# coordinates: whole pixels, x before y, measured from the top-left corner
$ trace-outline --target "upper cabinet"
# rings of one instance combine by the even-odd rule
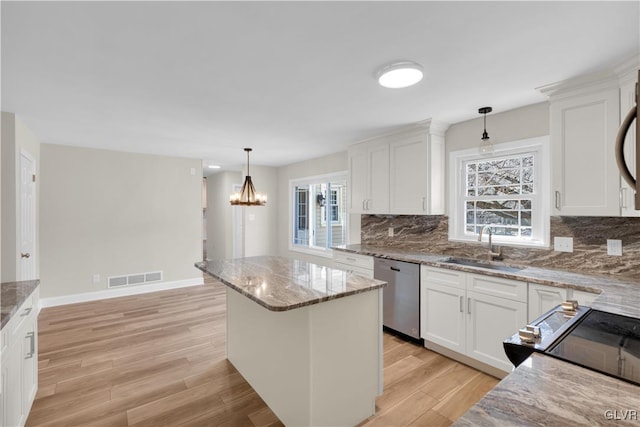
[[[636,99],[635,101],[636,92],[637,70],[635,69],[620,78],[620,122],[622,122],[630,109],[636,105]],[[621,212],[622,216],[633,216],[640,217],[640,211],[634,209],[634,191],[623,178],[621,181],[621,192],[620,196]],[[624,149],[628,168],[632,171],[636,171],[635,163],[636,155],[635,151],[636,145],[634,142],[636,137],[635,132],[637,127],[631,126],[625,140]]]
[[[374,141],[370,143],[358,144],[350,148],[348,153],[349,171],[349,209],[350,213],[384,214],[389,212],[389,144],[385,142]]]
[[[614,71],[545,86],[539,90],[550,98],[550,129],[552,149],[552,203],[554,215],[573,216],[617,216],[630,214],[637,215],[632,209],[626,210],[623,206],[630,204],[631,190],[625,190],[616,164],[614,147],[617,133],[622,117],[621,109],[625,109],[629,103],[629,82],[621,78],[633,70],[637,71],[637,59]]]
[[[448,126],[432,120],[428,120],[401,132],[367,141],[351,146],[349,152],[350,199],[349,204],[351,213],[377,214],[444,214],[444,134]]]

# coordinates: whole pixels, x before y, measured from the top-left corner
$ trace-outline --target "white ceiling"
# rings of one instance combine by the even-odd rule
[[[278,166],[343,150],[352,142],[432,117],[451,123],[478,118],[478,108],[489,104],[498,112],[545,100],[536,87],[607,68],[640,52],[640,2],[120,2],[0,2],[2,23],[1,108],[19,115],[42,142],[197,158],[233,169],[245,162],[242,147],[253,146],[252,164]],[[395,90],[379,87],[373,76],[378,67],[400,58],[422,63],[427,75],[416,87]]]

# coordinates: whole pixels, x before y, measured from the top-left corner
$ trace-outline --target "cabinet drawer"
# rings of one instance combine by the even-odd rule
[[[465,289],[465,273],[459,271],[441,268],[421,266],[421,283],[424,287],[427,284],[437,284],[454,287],[460,289]]]
[[[342,270],[365,277],[369,278],[373,278],[374,276],[373,270],[351,265],[339,263],[335,263],[335,267]]]
[[[373,257],[369,256],[350,253],[339,251],[333,251],[333,260],[337,263],[345,264],[350,266],[373,270],[374,264]]]
[[[527,283],[519,281],[468,273],[466,285],[468,290],[480,293],[487,295],[491,295],[512,300],[527,303]]]

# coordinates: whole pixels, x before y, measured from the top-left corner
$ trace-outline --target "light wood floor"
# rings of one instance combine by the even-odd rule
[[[281,426],[282,424],[225,357],[225,286],[208,278],[204,286],[42,309],[39,319],[39,389],[27,423],[28,427],[45,426]],[[385,333],[384,344],[384,394],[378,398],[376,415],[360,426],[438,426],[451,424],[499,381],[494,378],[420,347]]]

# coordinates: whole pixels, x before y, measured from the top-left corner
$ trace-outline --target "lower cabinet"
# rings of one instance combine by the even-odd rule
[[[0,382],[1,386],[0,403],[0,421],[2,426],[24,426],[36,394],[38,381],[37,324],[38,289],[37,287],[8,322],[2,330],[2,355],[0,367]]]
[[[421,275],[422,322],[421,326],[422,336],[426,343],[431,342],[506,372],[512,371],[512,367],[503,350],[503,341],[526,323],[527,313],[527,283],[523,282],[445,269],[422,266]]]
[[[528,322],[531,322],[541,315],[545,313],[563,302],[570,299],[577,300],[580,305],[590,306],[594,300],[598,297],[599,294],[566,288],[561,288],[552,286],[530,283],[528,295]]]
[[[345,270],[349,272],[369,278],[374,278],[374,264],[373,257],[365,255],[356,254],[335,250],[333,252],[333,258],[334,264],[337,268]]]

